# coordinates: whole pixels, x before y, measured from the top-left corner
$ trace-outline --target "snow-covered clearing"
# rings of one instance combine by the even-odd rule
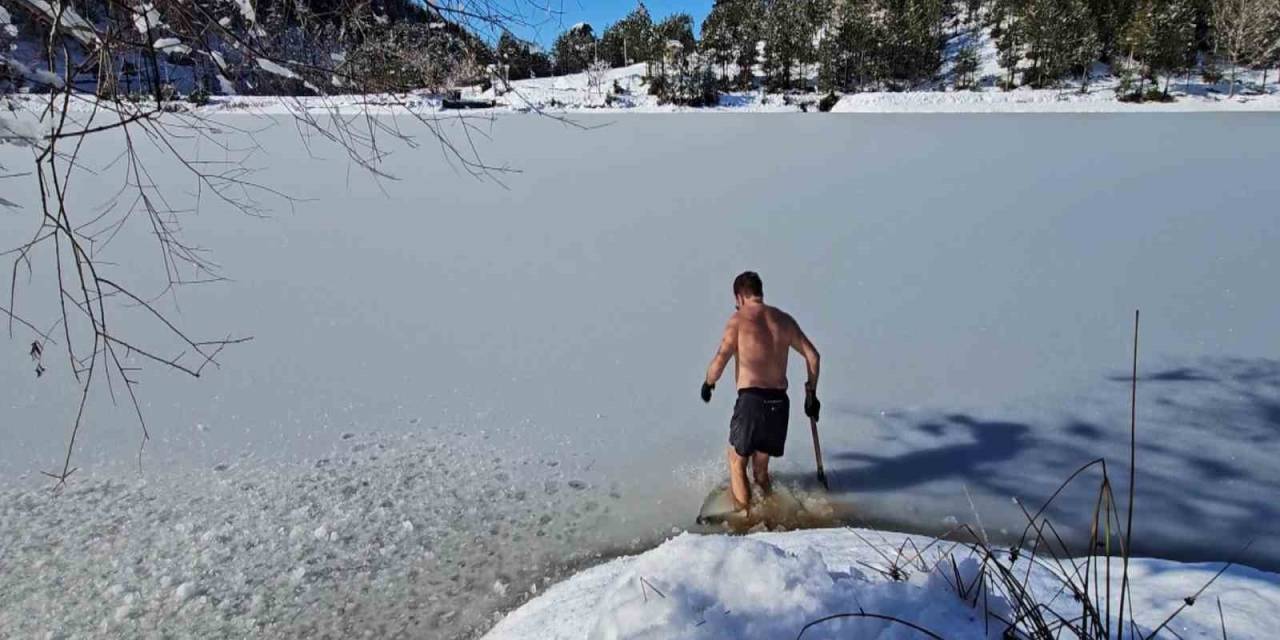
[[[247,629],[389,635],[429,629],[446,638],[479,630],[574,563],[633,549],[689,526],[707,490],[720,481],[732,393],[727,380],[707,407],[696,389],[732,303],[728,284],[745,267],[762,272],[767,299],[794,313],[823,352],[823,444],[834,493],[852,523],[930,534],[976,519],[998,540],[1024,521],[1013,497],[1037,506],[1076,466],[1105,455],[1119,484],[1126,485],[1131,311],[1143,308],[1135,544],[1140,555],[1211,561],[1230,559],[1254,536],[1244,563],[1279,570],[1280,341],[1275,285],[1280,121],[1266,113],[980,116],[752,114],[599,116],[573,112],[583,130],[541,117],[491,113],[472,119],[483,156],[522,171],[502,176],[506,188],[468,179],[439,158],[419,122],[390,118],[424,143],[416,152],[387,142],[386,171],[400,179],[374,182],[316,135],[302,143],[288,118],[212,113],[211,139],[185,138],[175,143],[209,161],[249,148],[253,179],[299,197],[294,205],[269,199],[270,219],[240,215],[198,188],[191,176],[143,137],[138,143],[150,177],[168,186],[187,238],[209,250],[231,281],[190,288],[158,301],[195,336],[253,335],[197,381],[144,369],[139,389],[152,433],[138,478],[139,427],[127,407],[93,396],[70,492],[53,498],[40,472],[60,464],[77,396],[61,350],[51,346],[43,377],[34,376],[25,338],[6,342],[0,362],[0,519],[1,636],[64,628],[89,633],[247,634]],[[165,289],[149,227],[138,217],[101,251],[105,269],[153,294]],[[120,140],[107,135],[87,140],[70,208],[87,216],[121,188]],[[4,180],[0,240],[31,237],[39,195],[33,180]],[[813,458],[797,408],[779,480],[811,483]],[[1094,475],[1062,496],[1053,519],[1077,539],[1098,480]],[[48,267],[18,278],[21,308],[51,321]],[[31,149],[4,143],[0,163],[10,173],[28,170]],[[127,311],[116,326],[134,330]]]
[[[640,556],[620,558],[583,572],[555,586],[511,614],[485,636],[486,640],[597,640],[631,638],[711,639],[744,638],[797,638],[806,624],[834,614],[861,612],[897,618],[953,640],[1001,639],[1003,629],[996,619],[986,620],[987,612],[1009,619],[1010,603],[994,591],[973,604],[979,561],[965,550],[942,545],[931,548],[929,539],[875,531],[831,529],[732,537],[681,535]],[[1280,575],[1232,566],[1157,638],[1220,639],[1224,619],[1229,638],[1269,638],[1280,621]],[[1221,564],[1184,564],[1152,559],[1133,559],[1130,567],[1135,617],[1144,635],[1151,632],[1222,569]],[[842,618],[811,627],[802,636],[811,639],[842,638],[910,639],[927,637],[901,623],[880,619]],[[1035,565],[1028,584],[1038,601],[1066,615],[1081,608],[1047,566]],[[894,581],[885,575],[900,548],[908,559],[924,548],[924,559],[910,564],[905,581]],[[1113,574],[1113,608],[1119,610],[1120,577]],[[955,556],[959,575],[950,563],[938,560]]]

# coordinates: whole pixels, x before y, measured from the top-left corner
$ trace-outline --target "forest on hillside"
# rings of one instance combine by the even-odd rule
[[[103,95],[360,93],[422,89],[441,91],[463,85],[480,85],[646,64],[649,92],[670,103],[712,104],[720,92],[738,90],[847,92],[979,87],[985,83],[1006,89],[1075,86],[1085,90],[1100,71],[1118,77],[1121,99],[1166,99],[1173,79],[1197,74],[1210,82],[1229,81],[1230,91],[1236,91],[1235,74],[1244,69],[1270,70],[1280,65],[1280,3],[1273,0],[718,0],[697,31],[688,13],[653,18],[643,4],[600,31],[582,22],[560,32],[549,51],[514,35],[504,13],[455,15],[407,0],[308,0],[293,3],[276,0],[167,0],[136,6],[109,0],[72,0],[57,19],[43,0],[0,0],[0,90],[37,90],[51,75]],[[980,49],[984,43],[994,44],[1000,75],[981,74]]]
[[[1120,78],[1121,94],[1128,99],[1163,99],[1173,78],[1198,72],[1213,83],[1242,69],[1270,69],[1280,66],[1280,3],[1273,0],[852,0],[717,0],[696,36],[690,15],[678,14],[654,21],[642,6],[596,35],[589,25],[575,25],[557,38],[550,59],[558,74],[584,71],[593,63],[617,67],[636,62],[650,62],[650,74],[669,87],[698,89],[692,93],[763,88],[772,91],[855,92],[869,90],[900,91],[927,88],[975,88],[981,82],[979,48],[985,34],[994,42],[1002,77],[993,80],[1002,88],[1049,88],[1071,83],[1086,90],[1099,63]],[[524,78],[533,71],[520,65],[513,72]]]

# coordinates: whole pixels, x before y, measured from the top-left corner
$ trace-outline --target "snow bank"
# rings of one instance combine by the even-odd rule
[[[623,638],[793,638],[806,624],[827,615],[854,610],[859,604],[866,610],[896,616],[930,628],[950,630],[949,638],[999,637],[985,632],[981,619],[940,578],[927,580],[924,585],[872,581],[857,569],[832,573],[820,554],[810,547],[787,551],[761,540],[720,536],[683,535],[638,558],[616,577],[601,597],[597,616],[588,637],[601,640]],[[846,618],[815,626],[805,636],[812,638],[895,638],[915,635],[907,626],[887,621]]]
[[[0,145],[11,144],[18,146],[38,146],[44,138],[46,128],[45,124],[37,113],[16,101],[6,101],[0,104]]]
[[[968,91],[871,92],[843,96],[831,111],[839,113],[972,113],[995,112],[1064,112],[1069,113],[1098,112],[1280,111],[1280,95],[1238,95],[1233,98],[1221,95],[1182,96],[1174,102],[1125,103],[1118,100],[1113,89],[1102,89],[1083,94],[1073,90],[1041,90],[1019,89],[1007,92],[995,90]]]
[[[486,636],[487,640],[545,640],[637,638],[795,638],[808,623],[833,614],[860,612],[897,618],[951,639],[1000,638],[1003,628],[989,613],[1008,618],[1009,604],[993,593],[975,605],[970,588],[978,572],[978,561],[962,548],[957,552],[936,546],[923,554],[931,571],[909,569],[903,581],[892,581],[881,572],[901,548],[924,548],[929,539],[863,530],[829,529],[739,537],[682,535],[643,555],[615,560],[578,574],[511,613]],[[1161,637],[1221,638],[1216,601],[1219,597],[1231,638],[1269,638],[1280,617],[1280,575],[1233,566],[1199,597],[1207,605],[1187,607]],[[1135,559],[1132,564],[1134,610],[1140,627],[1152,630],[1214,576],[1222,565]],[[877,618],[842,618],[816,625],[805,631],[804,638],[924,638],[904,624]],[[1044,605],[1078,612],[1078,607],[1044,563],[1031,569],[1030,587]],[[950,552],[957,558],[959,581],[950,563],[938,564]],[[1119,575],[1112,593],[1118,598]]]

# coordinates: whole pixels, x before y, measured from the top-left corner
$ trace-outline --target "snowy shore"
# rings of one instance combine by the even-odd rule
[[[831,529],[760,534],[743,537],[681,535],[644,554],[617,559],[580,573],[512,612],[486,636],[487,640],[559,640],[631,638],[794,638],[809,623],[830,615],[859,611],[896,618],[952,639],[1000,638],[1004,627],[984,614],[1007,615],[1010,603],[994,591],[973,605],[978,562],[961,550],[933,546],[927,538],[865,530]],[[1224,619],[1229,638],[1269,639],[1280,620],[1280,575],[1232,566],[1199,596],[1198,606],[1186,607],[1157,638],[1220,638]],[[1149,633],[1215,576],[1222,564],[1187,564],[1151,559],[1133,559],[1131,566],[1133,609],[1140,628]],[[804,632],[804,638],[924,638],[903,624],[879,618],[847,618],[813,626]],[[1080,606],[1045,565],[1035,565],[1028,584],[1038,600],[1068,617],[1078,614]],[[900,548],[915,557],[914,549],[924,549],[924,561],[910,562],[905,580],[894,581],[885,574]],[[1119,575],[1112,575],[1114,605],[1118,611]],[[950,563],[938,564],[949,553],[956,557],[958,574]],[[1214,603],[1221,600],[1222,619]]]
[[[462,96],[490,107],[457,111],[444,109],[442,97],[429,93],[311,96],[213,96],[207,105],[195,106],[183,101],[173,102],[169,108],[201,115],[234,114],[277,116],[293,114],[330,115],[372,114],[464,118],[472,119],[500,114],[517,113],[572,117],[579,114],[800,113],[819,115],[820,94],[767,94],[756,91],[725,92],[717,106],[696,108],[659,103],[658,98],[647,93],[644,64],[609,70],[599,85],[594,87],[584,73],[511,82],[510,91],[472,90]],[[991,86],[971,91],[957,90],[873,91],[840,96],[831,113],[1139,113],[1162,112],[1280,112],[1280,95],[1271,84],[1268,91],[1244,91],[1230,96],[1225,87],[1192,83],[1172,85],[1170,102],[1122,102],[1117,96],[1115,79],[1103,77],[1084,93],[1075,88],[1001,90]],[[29,95],[13,96],[15,106],[26,106],[31,114],[18,113],[0,117],[0,138],[10,129],[17,133],[33,129],[31,121],[44,105],[44,98]],[[95,108],[93,99],[72,102],[72,109],[84,113]],[[1242,81],[1257,81],[1262,76],[1258,72],[1242,73]]]

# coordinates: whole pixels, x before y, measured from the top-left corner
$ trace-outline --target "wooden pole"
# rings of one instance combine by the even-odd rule
[[[819,481],[826,490],[830,489],[825,473],[822,457],[816,419],[810,418],[811,433],[813,440],[815,456],[817,468],[817,476]]]

